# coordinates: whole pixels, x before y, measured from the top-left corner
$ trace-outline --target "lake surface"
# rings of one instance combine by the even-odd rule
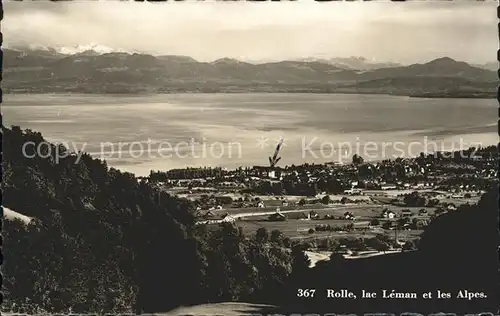
[[[174,94],[143,96],[81,95],[48,95],[5,95],[2,110],[5,126],[15,125],[41,132],[47,140],[67,144],[70,149],[82,150],[107,160],[109,165],[141,175],[148,174],[150,170],[161,170],[189,166],[221,166],[231,168],[239,166],[266,165],[280,138],[284,138],[279,165],[334,161],[348,162],[356,151],[368,161],[405,156],[414,156],[421,152],[466,148],[480,144],[484,146],[498,144],[497,123],[497,105],[495,100],[479,99],[426,99],[376,95],[302,94]]]

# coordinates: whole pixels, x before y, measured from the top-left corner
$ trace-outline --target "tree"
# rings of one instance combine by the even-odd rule
[[[283,243],[284,237],[284,236],[282,232],[278,230],[272,230],[270,236],[270,241],[274,243],[281,244]]]
[[[306,191],[306,195],[310,197],[313,197],[317,195],[318,193],[318,186],[316,182],[313,183],[307,186]]]
[[[380,251],[387,251],[389,248],[390,240],[387,236],[380,234],[376,236],[376,237],[365,240],[366,246],[375,250]]]
[[[216,199],[216,203],[224,205],[228,205],[232,203],[233,201],[233,199],[231,197],[227,196],[222,196],[214,198]]]
[[[416,250],[416,246],[414,242],[410,241],[407,241],[402,247],[402,251],[411,251]]]
[[[383,234],[378,234],[374,237],[377,239],[387,244],[389,244],[391,242],[391,238],[387,235]]]
[[[387,221],[383,223],[382,228],[386,230],[390,229],[392,227],[392,223],[391,221]]]
[[[321,200],[321,203],[327,205],[331,202],[330,196],[329,195],[325,195]]]
[[[404,196],[403,202],[408,206],[415,207],[421,207],[425,206],[429,203],[428,202],[426,198],[422,196],[416,191],[413,192]]]
[[[404,226],[404,225],[409,223],[409,221],[410,221],[408,217],[402,217],[397,220],[397,226],[400,228]]]
[[[261,243],[266,243],[269,239],[269,235],[266,228],[262,227],[258,229],[257,229],[255,237],[257,242],[263,244]]]
[[[350,224],[345,225],[345,230],[348,231],[353,231],[354,229],[354,224],[352,223],[348,223]]]
[[[430,199],[427,201],[427,205],[425,206],[429,207],[433,207],[438,205],[439,204],[439,200],[437,199]]]
[[[288,237],[284,237],[283,239],[283,243],[282,243],[284,247],[289,248],[292,246],[292,242],[290,238]]]
[[[295,274],[301,274],[308,269],[311,263],[311,261],[305,252],[305,246],[301,245],[296,245],[296,246],[292,248],[292,273]]]
[[[357,154],[354,154],[352,157],[352,163],[356,165],[361,164],[365,161],[364,160],[360,155]]]
[[[376,218],[375,218],[371,220],[370,223],[371,226],[378,226],[380,225],[380,221]]]

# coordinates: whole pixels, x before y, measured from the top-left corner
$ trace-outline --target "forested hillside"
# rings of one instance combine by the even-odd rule
[[[273,243],[244,238],[241,232],[229,225],[210,232],[195,228],[190,204],[186,201],[158,192],[145,182],[138,182],[133,175],[108,168],[106,163],[86,155],[76,164],[76,156],[68,156],[55,163],[55,146],[46,147],[42,154],[53,153],[47,158],[26,158],[22,151],[22,145],[29,141],[39,144],[46,143],[40,133],[13,128],[3,128],[4,168],[3,205],[19,213],[35,218],[27,227],[24,222],[8,221],[4,224],[4,302],[1,310],[21,312],[83,312],[87,311],[118,312],[152,312],[165,311],[176,306],[203,302],[237,300],[262,300],[285,280],[291,271],[290,255],[280,247],[281,238]]]

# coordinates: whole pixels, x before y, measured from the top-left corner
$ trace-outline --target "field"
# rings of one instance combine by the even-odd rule
[[[363,237],[368,238],[373,237],[378,234],[394,234],[393,230],[384,230],[379,227],[371,228],[368,227],[371,220],[375,218],[379,219],[381,224],[389,219],[381,218],[383,209],[388,209],[394,211],[399,218],[403,209],[410,209],[412,213],[411,218],[427,219],[434,212],[435,208],[426,208],[428,215],[419,217],[418,213],[421,208],[407,208],[389,205],[319,205],[310,205],[281,208],[281,213],[286,216],[287,220],[283,221],[272,221],[268,219],[269,215],[275,213],[276,209],[271,207],[261,208],[230,209],[214,211],[212,213],[221,215],[227,213],[233,215],[236,219],[236,225],[243,228],[243,232],[247,235],[253,235],[257,229],[263,227],[270,231],[277,229],[281,231],[284,235],[293,239],[305,239],[323,237],[321,238],[329,237],[334,239],[348,237]],[[354,225],[355,230],[351,232],[338,232],[332,231],[309,233],[309,229],[313,229],[319,225],[329,225],[333,227],[341,227],[351,223]],[[413,239],[423,231],[419,230],[406,231],[398,231],[399,239]],[[301,219],[300,215],[306,215],[312,211],[318,214],[319,219]],[[352,213],[356,219],[354,221],[342,218],[346,212]],[[334,218],[323,219],[327,215]]]
[[[411,212],[406,214],[410,222],[414,220],[429,222],[430,217],[435,214],[436,208],[432,207],[425,207],[427,213],[423,215],[419,214],[423,207],[409,207],[392,204],[391,200],[402,194],[412,192],[408,190],[393,190],[379,191],[365,191],[363,196],[345,196],[352,200],[358,199],[358,203],[349,203],[345,204],[333,203],[327,205],[319,203],[288,206],[282,206],[283,201],[296,202],[303,198],[309,202],[311,198],[296,196],[292,198],[286,197],[259,196],[266,206],[261,208],[253,207],[234,208],[230,207],[211,211],[219,219],[228,214],[232,216],[236,225],[242,228],[245,235],[249,236],[254,235],[257,229],[264,228],[269,231],[278,230],[291,239],[299,239],[306,240],[313,239],[368,238],[372,238],[379,234],[389,235],[392,239],[396,238],[400,241],[405,241],[417,238],[423,231],[422,226],[417,229],[400,229],[396,231],[392,229],[383,229],[382,225],[387,221],[395,222],[400,218],[404,217],[403,210],[407,210]],[[473,197],[469,199],[452,198],[448,196],[440,198],[440,202],[452,203],[457,206],[461,204],[478,202],[479,197]],[[316,231],[316,227],[328,225],[333,228],[342,228],[349,224],[353,224],[354,230],[348,231]],[[279,209],[280,213],[287,218],[283,221],[273,221],[269,219],[270,215],[275,213]],[[384,209],[396,213],[393,219],[384,218],[382,214]],[[444,196],[444,192],[432,192],[432,190],[422,190],[421,193]],[[375,218],[379,220],[379,225],[372,227],[368,224]],[[344,219],[347,211],[354,216],[356,220]],[[331,200],[338,201],[343,195],[334,196],[330,195]],[[316,213],[318,218],[307,218],[311,212]],[[257,196],[251,196],[252,200]],[[310,234],[311,229],[315,231]]]
[[[266,220],[255,220],[245,219],[236,222],[238,226],[243,228],[243,232],[248,235],[253,235],[257,229],[263,227],[270,231],[277,229],[281,231],[284,235],[293,239],[305,239],[326,238],[326,237],[334,239],[345,238],[370,238],[374,237],[378,234],[395,234],[394,230],[384,230],[380,228],[368,229],[366,230],[362,228],[367,228],[369,222],[354,222],[355,230],[350,232],[336,232],[332,231],[326,232],[316,232],[312,234],[307,233],[309,229],[313,229],[320,224],[329,224],[332,226],[341,226],[352,222],[351,221],[345,220],[291,220],[280,222],[274,222]],[[400,240],[413,239],[422,233],[422,230],[402,230],[397,233]]]

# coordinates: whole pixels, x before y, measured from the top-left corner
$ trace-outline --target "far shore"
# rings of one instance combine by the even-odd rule
[[[129,96],[147,96],[160,95],[183,94],[316,94],[339,95],[350,95],[354,94],[361,95],[377,95],[412,98],[437,99],[497,99],[498,97],[497,93],[483,92],[480,94],[466,94],[454,95],[434,93],[414,94],[409,95],[407,94],[382,93],[370,92],[361,92],[357,91],[349,92],[331,91],[333,92],[323,91],[299,91],[295,90],[289,91],[236,91],[232,90],[226,91],[160,91],[156,92],[140,91],[97,92],[79,91],[63,91],[53,92],[31,91],[9,91],[4,89],[3,94],[6,95],[85,95],[120,96],[124,97]]]

